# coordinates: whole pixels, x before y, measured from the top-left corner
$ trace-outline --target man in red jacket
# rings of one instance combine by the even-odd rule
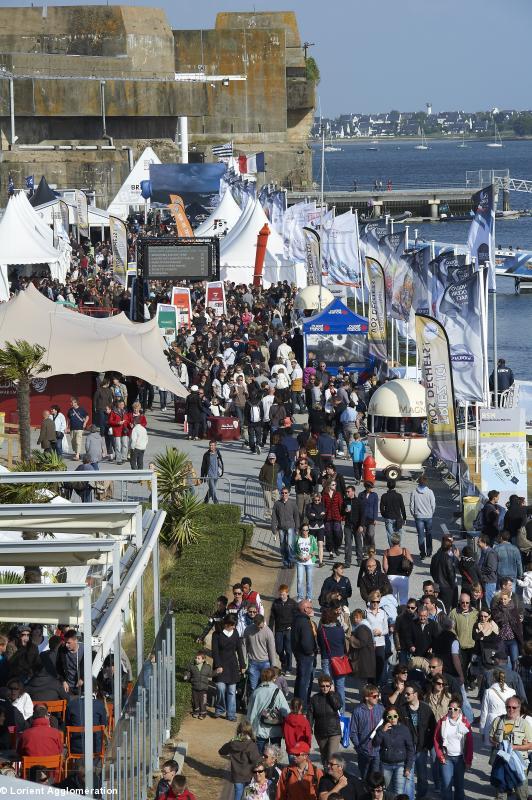
[[[50,725],[49,718],[49,714],[46,707],[41,705],[36,705],[34,709],[32,726],[28,729],[22,732],[18,741],[17,750],[19,756],[35,756],[44,757],[58,755],[63,752],[63,737],[61,733]]]

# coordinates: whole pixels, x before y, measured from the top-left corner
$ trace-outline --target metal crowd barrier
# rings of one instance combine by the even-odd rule
[[[152,785],[152,774],[158,770],[164,744],[170,737],[171,721],[175,713],[175,618],[168,609],[155,639],[154,645],[132,690],[125,702],[119,719],[107,747],[102,774],[102,796],[109,795],[116,800],[145,800]]]
[[[232,482],[229,478],[222,476],[217,480],[216,487],[216,494],[219,502],[227,504],[239,503],[233,490],[233,486]],[[188,485],[191,492],[193,492],[198,499],[202,499],[206,496],[208,489],[208,478],[201,477],[190,477]]]
[[[243,489],[243,515],[246,520],[259,522],[264,522],[267,515],[265,498],[263,488],[263,484],[256,478],[246,478]]]

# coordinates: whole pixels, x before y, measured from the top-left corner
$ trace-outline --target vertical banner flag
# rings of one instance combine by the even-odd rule
[[[361,279],[357,239],[357,216],[349,211],[333,218],[332,223],[321,231],[322,239],[322,247],[323,271],[328,274],[329,283],[342,284],[356,288],[361,288]]]
[[[58,246],[59,236],[61,235],[62,231],[61,210],[59,204],[54,204],[52,207],[52,218],[53,240],[53,245],[56,249]]]
[[[171,203],[167,206],[171,212],[176,224],[177,237],[194,237],[193,231],[185,211],[184,202],[180,195],[171,194],[170,197]]]
[[[127,234],[126,224],[121,220],[113,216],[109,216],[109,220],[113,262],[113,270],[115,279],[122,285],[126,286],[127,276],[128,255]]]
[[[433,453],[445,462],[458,464],[460,460],[457,440],[454,393],[448,339],[443,326],[435,319],[429,316],[416,314],[416,342],[420,358],[425,391],[428,428],[428,441]]]
[[[205,304],[206,308],[213,308],[216,317],[221,316],[226,313],[226,306],[224,285],[222,281],[213,281],[211,282],[207,282],[206,287]]]
[[[496,286],[495,273],[495,223],[494,188],[493,184],[482,189],[473,196],[475,216],[470,226],[468,237],[467,246],[476,261],[477,268],[481,268],[484,264],[488,264],[488,290],[494,291]]]
[[[320,263],[320,234],[315,230],[311,228],[303,227],[303,232],[305,239],[306,262],[307,270],[307,285],[318,285],[321,280],[320,272],[321,268]]]
[[[471,264],[466,263],[467,257],[463,255],[454,255],[454,252],[444,252],[429,263],[429,285],[431,314],[443,325],[450,340],[450,353],[456,397],[461,402],[483,402],[485,380],[484,371],[482,323],[480,294],[482,289],[482,272],[474,270]]]
[[[384,273],[382,267],[378,261],[371,257],[366,257],[367,284],[368,296],[368,343],[369,353],[383,361],[387,361],[387,332],[386,299]]]
[[[75,195],[77,210],[77,222],[79,235],[89,238],[88,201],[87,203],[87,198],[84,192],[80,190],[75,190]]]
[[[191,325],[192,315],[190,289],[185,287],[178,287],[174,286],[172,289],[172,293],[171,304],[176,307],[177,321],[178,327],[185,326],[190,329]]]
[[[528,492],[527,479],[527,451],[525,409],[511,408],[480,409],[480,443],[481,489],[485,493],[495,486],[500,492],[500,502],[505,503],[511,495],[527,497]]]
[[[62,226],[66,237],[69,239],[69,208],[67,203],[63,200],[59,200],[59,204],[61,215]]]
[[[286,192],[281,189],[275,191],[271,196],[271,221],[274,228],[281,236],[283,232],[283,221],[287,206],[286,203]]]

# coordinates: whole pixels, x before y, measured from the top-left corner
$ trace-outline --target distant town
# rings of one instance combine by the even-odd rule
[[[315,117],[310,136],[318,139],[321,135],[321,126],[325,125],[325,133],[328,138],[357,138],[396,137],[443,136],[488,137],[496,134],[502,136],[532,136],[532,111],[504,110],[494,109],[487,111],[474,112],[452,111],[434,112],[431,103],[426,103],[426,111],[402,112],[394,109],[388,112],[367,114],[354,113],[342,114],[335,118]]]

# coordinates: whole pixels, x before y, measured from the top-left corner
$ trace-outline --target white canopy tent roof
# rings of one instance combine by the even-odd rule
[[[20,193],[10,199],[0,223],[0,301],[5,301],[9,299],[8,265],[49,264],[52,277],[58,277],[57,272],[61,256],[58,250],[53,247],[53,235],[50,230],[51,237],[43,229],[44,224],[32,208],[24,193]],[[25,208],[26,203],[31,215]]]
[[[139,209],[144,207],[145,201],[141,194],[140,185],[141,181],[150,179],[149,168],[151,164],[161,164],[160,160],[151,147],[147,147],[137,161],[132,170],[122,185],[119,191],[107,209],[108,214],[124,219],[128,216],[130,207]]]
[[[218,205],[212,212],[207,219],[203,222],[195,229],[194,234],[196,237],[207,236],[223,236],[232,230],[242,215],[242,211],[234,199],[229,189],[227,189]]]
[[[123,315],[103,320],[95,319],[78,313],[46,299],[31,283],[28,288],[0,307],[0,348],[8,341],[26,340],[33,344],[42,344],[46,349],[43,361],[51,366],[47,376],[93,372],[117,371],[125,375],[132,375],[143,379],[156,386],[164,387],[180,397],[186,396],[187,392],[171,371],[163,351],[166,345],[155,319],[147,323],[133,324]]]
[[[299,288],[307,285],[306,270],[303,264],[298,264],[285,258],[284,253],[284,246],[282,238],[275,230],[267,218],[259,201],[256,200],[247,207],[237,225],[227,237],[221,241],[220,254],[221,275],[223,279],[248,283],[252,283],[257,243],[257,237],[264,224],[268,224],[270,232],[267,242],[263,276],[263,281],[265,285],[284,280],[296,283]]]
[[[52,225],[54,212],[59,214],[59,200],[62,200],[68,206],[69,218],[69,224],[73,225],[77,223],[77,206],[70,198],[62,197],[52,200],[35,207],[36,212],[47,225]],[[89,204],[88,209],[89,227],[94,227],[99,228],[102,226],[109,226],[109,213],[105,210]]]
[[[34,226],[35,229],[50,246],[54,247],[54,233],[50,225],[46,223],[38,212],[33,208],[24,192],[19,192],[14,199],[20,214],[27,221],[28,225]],[[52,278],[64,283],[70,266],[72,248],[69,242],[59,238],[56,248],[59,255],[57,262],[50,263],[50,270]]]

